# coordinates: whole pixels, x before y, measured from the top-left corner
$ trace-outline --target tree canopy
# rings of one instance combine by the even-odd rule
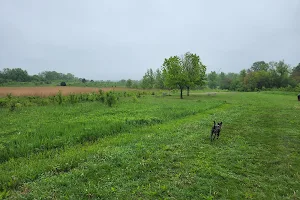
[[[166,59],[165,60],[162,66],[162,72],[164,79],[164,83],[166,87],[171,88],[179,88],[180,90],[180,98],[183,98],[183,89],[187,87],[187,95],[189,95],[189,91],[190,87],[192,87],[196,85],[200,85],[198,86],[204,85],[206,66],[201,63],[200,58],[198,55],[188,52],[187,51],[181,59],[179,56],[171,56],[170,58]]]

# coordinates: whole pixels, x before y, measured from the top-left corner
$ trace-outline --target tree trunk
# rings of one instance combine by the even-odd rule
[[[189,96],[189,92],[190,88],[191,87],[187,86],[187,96]]]
[[[183,99],[183,87],[180,87],[181,95],[180,93],[180,98]]]

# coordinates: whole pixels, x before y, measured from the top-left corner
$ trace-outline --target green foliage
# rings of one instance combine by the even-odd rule
[[[165,78],[165,83],[166,87],[171,88],[179,88],[181,92],[180,96],[181,100],[183,98],[182,93],[182,91],[187,84],[188,80],[188,76],[187,72],[184,68],[182,62],[182,60],[177,56],[173,56],[165,60],[162,67],[163,75]]]
[[[97,100],[101,102],[102,103],[106,102],[105,101],[105,94],[103,90],[99,89],[97,97]]]
[[[297,84],[300,83],[300,63],[295,67],[293,69],[291,75],[291,77]]]
[[[141,86],[143,89],[150,88],[148,89],[154,88],[155,85],[156,75],[153,71],[152,69],[148,69],[144,76],[143,77],[141,84]]]
[[[55,81],[53,80],[64,80],[73,81],[77,79],[73,74],[69,73],[65,74],[56,72],[57,71],[45,71],[38,74],[38,77],[35,77],[36,80]]]
[[[20,82],[25,82],[30,81],[30,77],[27,72],[26,70],[22,70],[21,68],[15,68],[11,69],[7,68],[4,68],[3,71],[0,71],[1,77],[3,79],[2,82],[4,82],[3,80],[9,81],[8,80]]]
[[[183,56],[182,60],[182,64],[184,69],[187,73],[187,81],[186,85],[187,89],[187,96],[189,96],[189,91],[191,87],[198,86],[202,86],[206,83],[204,82],[205,78],[206,66],[202,64],[202,63],[199,56],[198,55],[188,52]]]
[[[165,79],[160,69],[157,69],[155,75],[155,83],[154,88],[163,89],[165,89],[164,80]]]
[[[131,88],[133,84],[133,81],[130,79],[129,78],[126,82],[126,86],[127,88]]]
[[[257,61],[259,62],[254,62],[251,67],[250,69],[253,71],[268,71],[269,67],[269,66],[266,62],[262,61]]]
[[[117,103],[117,98],[114,92],[110,91],[111,92],[107,92],[106,95],[106,104],[110,107],[111,107]]]
[[[69,102],[72,104],[74,104],[78,102],[77,97],[78,96],[74,93],[70,93],[72,94],[69,94],[68,98],[69,96]]]
[[[134,103],[138,102],[138,100],[137,96],[132,96],[132,99]]]
[[[15,110],[17,106],[16,107],[16,102],[14,101],[10,101],[9,105],[9,109],[10,111],[14,111]]]
[[[218,85],[218,76],[216,72],[215,71],[211,71],[213,72],[209,73],[207,77],[208,81],[208,87],[212,89],[216,89]]]
[[[222,71],[219,75],[215,72],[211,72],[208,76],[208,86],[213,89],[217,88],[224,89],[239,91],[253,91],[260,90],[264,87],[264,90],[270,90],[274,88],[287,88],[288,91],[295,91],[297,84],[297,69],[299,68],[294,68],[292,72],[291,67],[283,61],[275,62],[273,61],[268,63],[261,61],[256,62],[247,70],[243,70],[238,74],[234,73],[230,73],[226,74]]]
[[[56,96],[57,97],[57,101],[60,106],[63,102],[63,98],[62,93],[63,92],[59,91]]]

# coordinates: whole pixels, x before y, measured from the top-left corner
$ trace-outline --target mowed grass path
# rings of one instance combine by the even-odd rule
[[[209,96],[201,94],[193,94],[180,101],[177,96],[165,97],[145,96],[134,102],[131,98],[123,99],[115,108],[109,108],[99,103],[88,103],[71,105],[22,108],[14,113],[1,109],[0,152],[1,156],[0,171],[0,187],[4,197],[14,199],[60,199],[64,198],[77,199],[205,199],[300,199],[300,105],[295,96],[258,93],[222,93],[215,96]],[[220,139],[211,143],[208,137],[213,120],[223,121],[224,124]]]

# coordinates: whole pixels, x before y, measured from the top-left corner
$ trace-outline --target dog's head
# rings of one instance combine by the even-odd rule
[[[220,128],[220,130],[222,126],[222,122],[219,122],[218,125]]]
[[[217,125],[215,121],[214,120],[214,124],[213,128],[216,129],[221,129],[223,123],[221,122],[217,122]]]

